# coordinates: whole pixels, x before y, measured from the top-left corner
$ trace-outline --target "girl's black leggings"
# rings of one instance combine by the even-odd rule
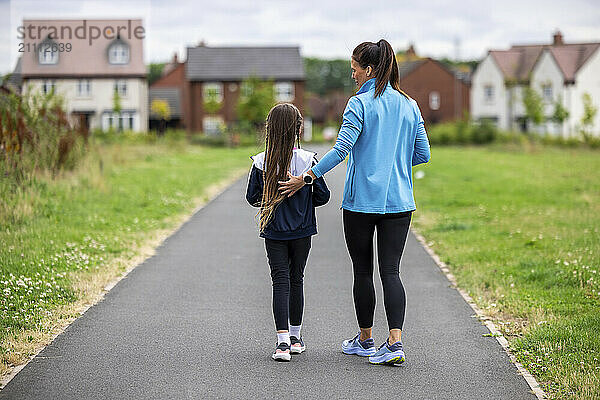
[[[385,308],[389,329],[402,329],[404,321],[406,302],[405,291],[399,273],[399,265],[404,248],[410,224],[412,212],[408,212],[385,214],[362,213],[343,210],[344,233],[347,246],[353,265],[354,280],[353,291],[355,307],[359,328],[372,328],[375,306],[375,291],[373,281],[373,234],[377,227],[377,249],[379,265],[379,272],[383,288]]]
[[[270,265],[273,290],[272,302],[276,331],[289,330],[288,321],[292,325],[301,325],[302,321],[304,302],[303,283],[304,271],[311,245],[311,236],[292,240],[276,240],[265,238],[265,244],[268,261]]]

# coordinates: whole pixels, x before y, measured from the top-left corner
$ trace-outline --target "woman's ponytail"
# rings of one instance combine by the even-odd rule
[[[408,97],[400,88],[398,66],[396,60],[395,54],[391,45],[385,39],[381,39],[377,43],[367,42],[362,43],[355,48],[352,56],[357,63],[363,68],[370,66],[374,69],[376,81],[375,86],[375,97],[380,96],[384,91],[389,81],[393,88]]]

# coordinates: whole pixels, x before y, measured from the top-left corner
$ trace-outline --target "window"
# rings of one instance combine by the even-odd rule
[[[127,96],[127,81],[125,80],[116,80],[114,84],[114,88],[113,90],[117,92],[119,96],[123,97]]]
[[[203,118],[203,129],[204,133],[209,134],[217,134],[219,133],[224,122],[223,121],[222,117],[216,116],[208,116]]]
[[[220,103],[223,99],[223,85],[220,83],[203,83],[203,97],[204,101],[214,101]]]
[[[42,85],[42,92],[45,94],[49,94],[55,91],[55,81],[53,80],[45,80]]]
[[[89,79],[80,79],[77,84],[77,96],[80,97],[89,97],[91,94],[91,83]]]
[[[282,102],[293,101],[294,97],[294,87],[293,82],[276,82],[275,85],[275,100],[278,102]]]
[[[250,86],[247,82],[243,82],[241,85],[240,92],[241,90],[241,95],[244,97],[248,97],[252,95],[253,93],[253,89],[251,84]]]
[[[123,42],[119,41],[109,46],[109,64],[127,64],[129,61],[129,46]]]
[[[119,131],[126,130],[137,130],[136,122],[137,116],[135,111],[124,111],[119,114],[108,111],[102,115],[102,129],[106,131],[111,128]]]
[[[38,60],[40,64],[47,65],[52,65],[58,63],[59,49],[58,44],[49,39],[39,44],[38,51]]]
[[[542,91],[543,99],[548,102],[552,102],[553,100],[553,94],[552,85],[550,84],[543,84],[542,87]]]
[[[429,94],[429,108],[432,110],[438,110],[440,107],[440,96],[438,92],[434,91]]]
[[[494,87],[491,85],[485,85],[484,88],[484,101],[488,103],[492,103],[494,100]]]

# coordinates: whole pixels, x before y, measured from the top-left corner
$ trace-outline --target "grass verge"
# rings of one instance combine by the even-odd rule
[[[189,216],[192,211],[212,197],[225,185],[248,170],[250,154],[257,150],[251,146],[233,149],[192,146],[181,141],[149,144],[139,143],[113,143],[94,146],[79,168],[56,179],[40,175],[24,186],[15,187],[6,179],[0,182],[2,201],[0,205],[0,312],[0,376],[5,380],[15,366],[24,363],[91,305],[98,301],[113,282],[153,253],[153,249]]]
[[[415,216],[415,227],[445,263],[449,265],[460,287],[466,290],[509,340],[513,353],[536,378],[551,398],[600,399],[600,208],[600,159],[598,152],[582,149],[561,149],[538,146],[527,148],[511,148],[504,146],[433,148],[431,163],[415,169],[424,173],[423,177],[415,180],[415,193],[419,209]]]

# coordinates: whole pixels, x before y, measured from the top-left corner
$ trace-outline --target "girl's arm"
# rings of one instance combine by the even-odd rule
[[[253,166],[250,172],[248,182],[247,190],[246,195],[246,199],[250,205],[256,207],[260,207],[262,201],[263,187],[263,175],[261,170],[255,166]]]

